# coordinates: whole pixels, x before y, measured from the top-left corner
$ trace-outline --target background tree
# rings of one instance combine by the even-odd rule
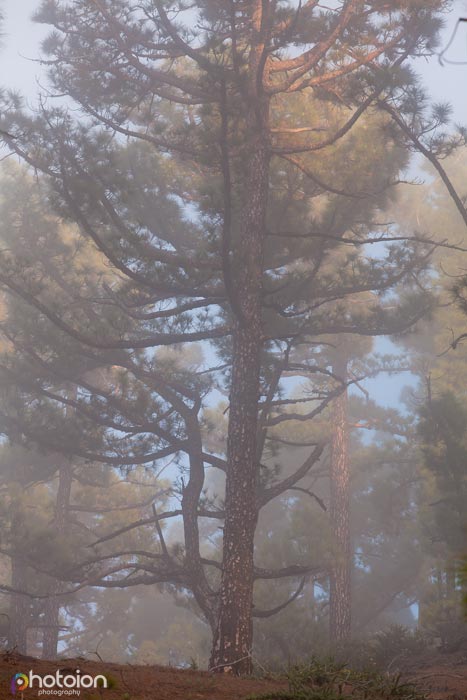
[[[410,349],[419,379],[419,386],[408,394],[408,407],[420,425],[419,439],[422,454],[414,457],[419,461],[420,488],[416,499],[421,529],[419,536],[427,558],[419,586],[421,626],[443,639],[445,646],[458,644],[466,632],[460,621],[460,594],[457,579],[458,559],[463,547],[465,523],[455,503],[457,494],[461,495],[465,466],[454,457],[462,451],[462,428],[458,421],[463,416],[465,373],[465,352],[457,339],[461,336],[464,322],[462,300],[463,256],[466,230],[462,207],[463,180],[461,175],[465,153],[465,148],[443,162],[435,156],[436,144],[431,143],[426,155],[436,169],[426,168],[428,183],[402,196],[398,214],[399,221],[423,235],[430,235],[435,231],[443,231],[452,249],[438,250],[433,257],[433,285],[439,301],[432,315],[419,325],[419,334],[404,338],[404,345]],[[426,208],[426,197],[429,191],[430,207]],[[457,486],[449,485],[453,478]],[[449,502],[449,516],[445,510]]]

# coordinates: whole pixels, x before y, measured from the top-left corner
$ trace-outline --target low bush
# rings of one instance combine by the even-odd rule
[[[367,670],[353,670],[346,665],[332,660],[320,660],[314,657],[309,664],[292,667],[285,676],[288,682],[288,689],[259,696],[250,696],[249,700],[424,700],[425,696],[419,693],[414,686],[402,682],[400,676],[383,675],[375,671]]]

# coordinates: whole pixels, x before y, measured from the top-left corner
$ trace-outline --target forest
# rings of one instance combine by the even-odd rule
[[[462,12],[461,2],[440,0],[36,0],[33,21],[44,29],[35,100],[7,87],[0,89],[0,676],[7,684],[39,659],[55,669],[65,658],[94,663],[97,670],[142,668],[146,689],[112,678],[94,695],[82,692],[80,697],[137,700],[268,698],[301,700],[467,698],[467,127],[456,123],[449,101],[439,101],[418,66],[438,58]],[[145,672],[171,667],[192,689],[164,691]],[[234,685],[236,675],[278,684],[272,687]],[[443,673],[458,683],[447,695]],[[12,697],[2,679],[0,697]]]

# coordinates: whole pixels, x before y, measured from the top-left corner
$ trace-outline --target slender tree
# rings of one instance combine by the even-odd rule
[[[42,647],[42,654],[44,659],[55,659],[57,655],[60,627],[60,615],[62,603],[59,597],[60,592],[63,587],[63,582],[54,579],[45,604],[44,621],[44,629]],[[56,532],[65,535],[69,527],[69,510],[72,484],[73,480],[72,466],[69,462],[60,466],[58,470],[58,484],[53,525]]]
[[[8,647],[13,650],[16,650],[19,654],[26,655],[28,648],[27,644],[30,619],[30,608],[28,599],[20,592],[25,590],[27,577],[27,568],[23,562],[17,558],[13,557],[11,561],[12,574],[11,579],[11,586],[16,592],[12,594],[10,607],[9,624]]]
[[[330,576],[330,638],[332,643],[338,643],[349,639],[351,632],[351,581],[353,564],[351,550],[350,519],[350,473],[348,395],[346,390],[334,401],[332,411],[332,435],[330,459],[330,511],[331,525],[337,549],[335,562]],[[343,347],[338,349],[333,365],[333,371],[346,385],[348,380],[348,361]]]

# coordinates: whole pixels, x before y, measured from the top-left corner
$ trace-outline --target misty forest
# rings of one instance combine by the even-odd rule
[[[192,678],[184,695],[161,690],[149,679],[139,691],[117,677],[94,698],[199,698],[402,699],[467,698],[467,132],[419,73],[420,63],[438,58],[465,6],[444,0],[37,0],[34,19],[44,30],[35,99],[7,87],[0,91],[0,535],[0,638],[3,662],[25,658],[19,671],[34,663],[81,659],[102,668],[171,667],[175,677]],[[444,695],[443,673],[461,684]],[[458,89],[467,92],[467,65]],[[421,673],[418,688],[404,684]]]

